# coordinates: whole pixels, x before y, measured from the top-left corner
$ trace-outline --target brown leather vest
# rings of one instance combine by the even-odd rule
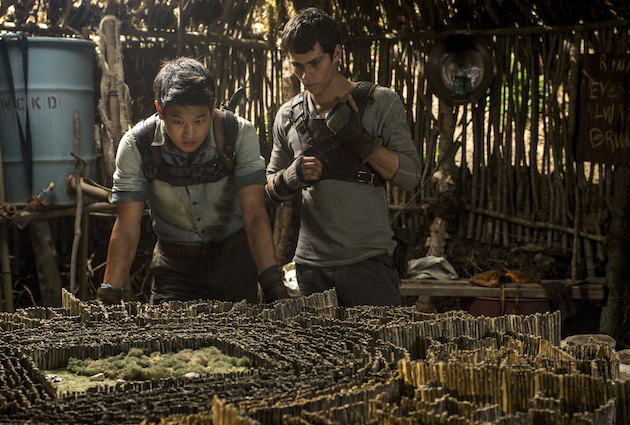
[[[334,134],[326,125],[324,119],[311,119],[308,109],[308,103],[301,92],[293,98],[291,118],[299,136],[304,156],[316,156],[324,164],[321,179],[335,179],[367,184],[382,185],[386,181],[368,164],[362,162],[349,145],[344,143],[343,139]],[[360,81],[352,94],[353,98],[357,104],[361,116],[368,103],[372,101],[372,93],[376,85],[370,82]]]

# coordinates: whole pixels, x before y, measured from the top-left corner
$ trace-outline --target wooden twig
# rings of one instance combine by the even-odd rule
[[[490,210],[480,208],[467,205],[463,208],[468,211],[494,218],[501,221],[506,221],[532,228],[545,229],[549,229],[554,230],[568,234],[574,234],[574,228],[563,226],[553,223],[535,221],[531,221]],[[606,237],[589,233],[584,231],[580,231],[578,236],[602,243],[606,241]]]
[[[83,192],[81,184],[76,184],[76,207],[74,225],[74,236],[72,245],[71,256],[70,281],[70,292],[76,294],[78,290],[76,282],[77,276],[77,258],[81,237],[81,223],[83,216]],[[75,109],[74,116],[74,152],[77,156],[80,155],[80,120],[79,111]],[[76,160],[75,171],[75,181],[80,182],[82,175],[83,167],[80,160]]]

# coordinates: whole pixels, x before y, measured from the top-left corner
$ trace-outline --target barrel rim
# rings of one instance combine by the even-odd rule
[[[46,37],[38,36],[30,37],[26,37],[28,42],[38,43],[45,44],[57,43],[66,44],[83,44],[93,46],[96,44],[91,40],[68,37]],[[16,33],[9,33],[7,34],[1,34],[5,41],[10,44],[20,42]]]

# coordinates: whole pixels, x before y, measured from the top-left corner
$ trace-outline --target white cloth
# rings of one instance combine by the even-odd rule
[[[412,259],[408,261],[408,274],[414,279],[457,279],[458,277],[457,273],[452,265],[447,261],[445,257],[427,256],[420,258]]]

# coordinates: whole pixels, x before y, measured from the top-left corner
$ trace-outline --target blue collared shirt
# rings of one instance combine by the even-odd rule
[[[237,196],[238,190],[250,185],[265,183],[265,164],[260,152],[258,137],[252,123],[237,116],[239,129],[235,149],[236,156],[234,173],[216,182],[184,186],[177,186],[155,179],[149,181],[143,173],[143,166],[141,157],[131,130],[124,135],[118,147],[116,159],[116,170],[113,177],[113,203],[144,201],[149,205],[154,230],[157,236],[164,241],[192,245],[201,245],[219,241],[241,229],[243,226],[241,206]],[[187,157],[164,136],[164,122],[158,119],[152,145],[161,147],[161,160],[173,165],[187,165]],[[216,157],[216,144],[212,126],[192,164],[204,163]]]

